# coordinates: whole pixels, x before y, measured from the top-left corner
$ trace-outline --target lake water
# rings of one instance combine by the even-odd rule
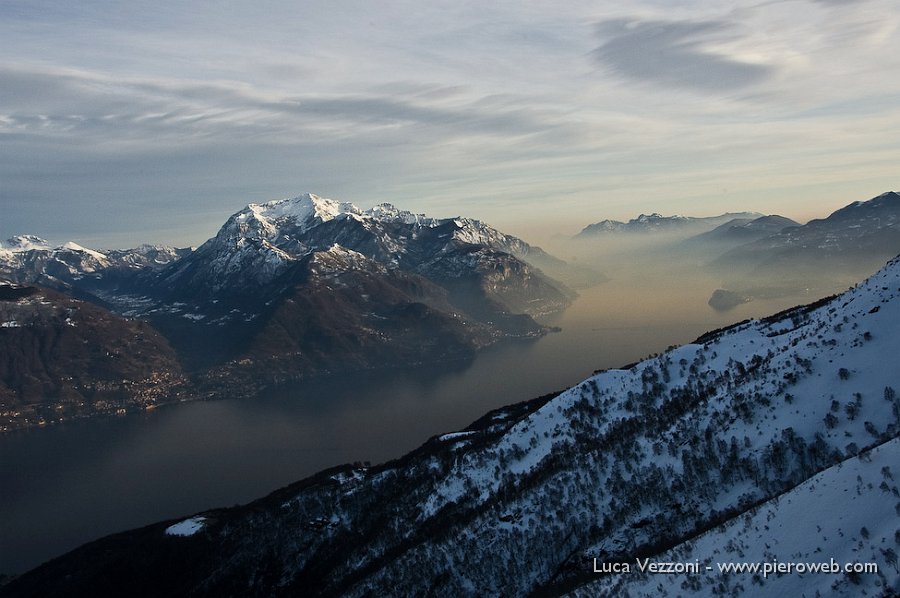
[[[562,327],[562,331],[531,342],[509,343],[486,350],[472,362],[407,372],[401,371],[301,384],[256,399],[186,403],[139,414],[75,422],[0,436],[0,573],[20,573],[83,543],[106,534],[204,510],[246,502],[324,468],[353,461],[381,462],[402,455],[434,435],[464,427],[488,410],[572,386],[598,369],[624,365],[670,346],[691,341],[705,331],[750,317],[763,316],[803,301],[804,297],[749,303],[722,315],[705,305],[713,287],[707,281],[664,290],[614,280],[585,291],[569,310],[545,323]]]

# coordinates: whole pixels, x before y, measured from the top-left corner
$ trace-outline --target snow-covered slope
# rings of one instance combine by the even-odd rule
[[[176,586],[195,595],[215,596],[237,587],[253,595],[401,595],[480,596],[661,594],[809,595],[894,595],[900,588],[897,566],[898,436],[900,432],[900,375],[894,365],[900,350],[900,259],[895,259],[870,279],[836,298],[718,331],[624,369],[601,372],[561,394],[491,412],[465,430],[436,437],[403,459],[370,469],[345,467],[325,472],[242,508],[207,511],[203,528],[188,539],[165,535],[173,521],[104,539],[39,568],[8,587],[14,591],[92,588],[98,578],[123,592],[136,585],[166,594]],[[605,563],[636,563],[638,558],[704,563],[838,561],[877,564],[878,572],[818,577],[794,573],[757,580],[750,574],[703,573],[680,578],[594,572]],[[180,557],[163,574],[153,564],[174,550]]]
[[[685,595],[704,597],[730,595],[790,596],[794,597],[879,595],[888,596],[897,589],[898,562],[897,509],[887,495],[896,499],[897,470],[900,465],[900,439],[895,438],[859,456],[849,459],[816,475],[789,491],[716,528],[653,557],[655,562],[679,564],[698,564],[697,570],[660,575],[640,571],[638,561],[631,562],[629,573],[610,574],[573,592],[574,597],[626,596],[651,598]],[[863,569],[874,564],[878,572]]]

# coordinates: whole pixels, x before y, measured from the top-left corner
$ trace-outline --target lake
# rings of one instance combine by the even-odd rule
[[[751,302],[723,315],[705,305],[714,284],[704,280],[675,289],[615,280],[585,291],[569,310],[544,322],[563,329],[536,341],[505,343],[482,352],[474,361],[409,371],[401,370],[298,384],[254,399],[185,403],[120,417],[84,420],[0,436],[0,573],[20,573],[85,542],[110,533],[208,509],[246,502],[327,467],[354,461],[380,462],[402,455],[434,435],[464,427],[491,409],[565,388],[589,376],[594,370],[627,364],[672,345],[689,342],[704,332],[745,318],[762,316],[816,297]]]

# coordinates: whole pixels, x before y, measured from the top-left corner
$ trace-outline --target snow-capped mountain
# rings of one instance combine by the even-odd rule
[[[900,378],[892,360],[900,351],[900,257],[861,284],[839,296],[718,331],[625,368],[600,372],[565,392],[491,412],[466,429],[438,436],[403,458],[373,468],[343,467],[326,471],[243,507],[213,510],[99,540],[27,573],[0,591],[15,596],[87,593],[102,587],[113,593],[284,596],[432,595],[436,596],[621,595],[890,596],[900,592],[897,465],[900,461]],[[782,563],[874,564],[878,571],[822,573],[719,573],[719,565]],[[640,562],[668,567],[667,563],[696,564],[697,571],[677,576],[640,573]]]
[[[71,241],[55,247],[43,238],[32,235],[21,235],[9,239],[0,246],[0,276],[21,284],[37,284],[63,291],[73,291],[89,292],[95,287],[107,287],[121,284],[124,279],[133,277],[141,271],[156,271],[189,253],[190,249],[180,249],[157,245],[142,245],[133,249],[98,251],[84,247]]]
[[[159,270],[190,254],[194,250],[190,248],[179,248],[163,245],[143,244],[135,248],[106,250],[103,254],[119,268],[136,270],[143,269],[154,271]]]
[[[133,249],[98,252],[70,243],[56,247],[34,236],[12,238],[0,252],[0,274],[13,282],[53,288],[111,309],[126,317],[145,319],[164,334],[207,394],[243,395],[255,392],[259,384],[332,372],[470,358],[476,350],[506,338],[537,337],[548,331],[531,317],[565,309],[575,295],[532,264],[553,267],[565,264],[537,248],[471,218],[435,219],[384,203],[366,211],[352,204],[308,194],[249,206],[229,217],[215,236],[193,251],[146,245]]]
[[[215,236],[190,254],[163,269],[143,292],[153,300],[131,313],[150,318],[186,354],[204,356],[203,367],[233,361],[251,363],[259,376],[267,371],[253,347],[265,347],[278,363],[279,373],[292,369],[297,377],[316,371],[333,371],[350,362],[361,368],[379,366],[400,347],[398,322],[425,309],[429,326],[408,326],[415,335],[400,334],[406,341],[428,348],[414,362],[443,359],[455,351],[458,358],[503,337],[537,336],[545,330],[529,317],[560,310],[569,304],[574,294],[520,257],[554,260],[539,249],[476,220],[464,218],[434,219],[384,204],[365,211],[352,204],[307,194],[297,197],[248,206],[230,217]],[[281,351],[266,339],[274,320],[295,332]],[[345,278],[372,291],[351,297]],[[427,339],[447,334],[456,339],[442,348]],[[306,314],[299,309],[314,297],[320,306]],[[337,343],[334,338],[364,339],[358,343]],[[301,328],[288,323],[292,318],[305,323]],[[284,354],[295,356],[285,363]]]
[[[606,219],[586,226],[575,238],[580,239],[588,239],[609,234],[628,233],[658,233],[662,232],[695,234],[706,230],[710,230],[722,224],[737,219],[745,219],[750,220],[758,218],[763,215],[750,212],[728,213],[713,217],[687,217],[678,215],[664,216],[658,213],[642,214],[626,222]]]
[[[51,286],[65,286],[77,277],[96,273],[110,267],[112,263],[104,254],[81,246],[73,242],[69,242],[57,247],[52,247],[47,241],[32,235],[22,235],[8,239],[0,251],[0,275],[21,283],[39,283]]]
[[[415,271],[426,261],[437,259],[448,260],[462,246],[476,246],[508,254],[520,260],[532,257],[547,259],[547,254],[517,238],[503,233],[479,221],[466,218],[436,219],[398,209],[390,204],[382,204],[366,211],[352,204],[305,194],[297,197],[250,205],[230,217],[214,237],[202,245],[188,258],[164,273],[160,284],[179,289],[187,287],[228,294],[271,283],[300,260],[313,252],[329,248],[335,244],[360,252],[392,269]]]
[[[18,252],[36,249],[40,250],[45,249],[52,249],[46,240],[34,235],[18,235],[9,239],[4,243],[0,244],[0,249],[5,249],[12,252]]]

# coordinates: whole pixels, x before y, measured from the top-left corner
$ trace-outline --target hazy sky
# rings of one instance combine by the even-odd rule
[[[664,0],[633,2],[362,0],[229,1],[0,0],[0,239],[23,232],[100,247],[128,246],[147,241],[197,244],[213,234],[228,216],[248,203],[312,192],[369,207],[383,201],[435,216],[469,215],[530,238],[537,231],[571,233],[603,217],[626,219],[648,211],[700,215],[747,208],[805,219],[900,186],[900,0],[808,0],[741,3],[711,0]]]

